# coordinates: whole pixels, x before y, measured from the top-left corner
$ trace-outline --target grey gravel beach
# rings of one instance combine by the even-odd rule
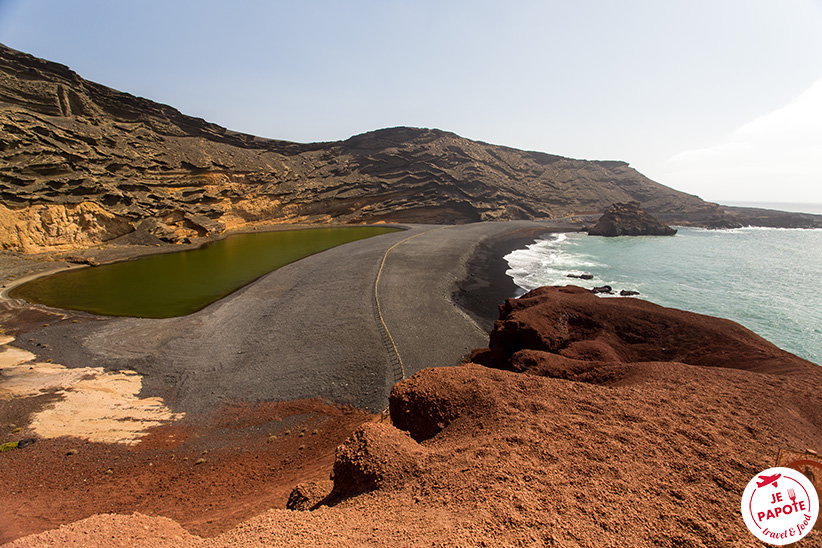
[[[142,396],[161,396],[173,409],[200,415],[230,401],[282,401],[316,397],[373,411],[384,410],[391,385],[425,367],[455,366],[473,349],[487,345],[488,318],[478,311],[457,306],[454,301],[481,302],[477,294],[496,285],[491,275],[477,284],[477,272],[485,257],[476,253],[481,244],[486,252],[496,244],[530,239],[558,228],[556,224],[523,221],[448,226],[404,225],[407,230],[352,242],[303,259],[268,274],[244,288],[192,315],[168,319],[110,318],[78,313],[44,327],[42,323],[19,334],[17,345],[69,367],[90,366],[134,370],[144,376]],[[375,299],[375,283],[378,277],[379,313]],[[503,285],[503,294],[512,288]]]

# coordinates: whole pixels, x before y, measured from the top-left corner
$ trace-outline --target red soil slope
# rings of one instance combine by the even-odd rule
[[[564,546],[571,547],[671,546],[762,546],[746,529],[739,510],[742,491],[754,474],[773,465],[779,448],[822,450],[821,368],[781,350],[732,322],[674,310],[627,298],[601,299],[579,288],[541,288],[503,306],[488,349],[474,357],[487,364],[424,370],[393,387],[390,410],[393,424],[367,423],[338,449],[333,471],[334,489],[315,511],[272,510],[210,540],[189,536],[171,524],[141,516],[100,516],[17,542],[11,546],[59,546],[81,541],[88,546],[123,545],[146,527],[157,527],[155,546]],[[799,546],[822,546],[822,534],[814,530]]]

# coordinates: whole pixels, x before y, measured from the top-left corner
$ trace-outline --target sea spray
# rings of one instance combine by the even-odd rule
[[[612,286],[617,291],[624,289],[640,292],[640,297],[662,305],[731,319],[751,329],[782,348],[817,363],[822,363],[822,293],[817,289],[822,283],[822,230],[776,229],[759,229],[751,228],[717,231],[681,227],[676,236],[666,238],[654,237],[632,237],[604,238],[575,233],[547,235],[524,248],[506,255],[514,283],[525,291],[544,285]],[[567,274],[577,274],[592,273],[592,280],[570,279]]]

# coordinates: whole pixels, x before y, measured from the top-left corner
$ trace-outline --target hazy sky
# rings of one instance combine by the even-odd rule
[[[822,202],[822,0],[693,0],[393,1],[293,0],[289,2],[229,0],[169,1],[0,0],[0,43],[69,66],[85,78],[166,104],[232,129],[268,137],[299,141],[338,140],[373,129],[401,125],[441,128],[477,140],[586,159],[622,159],[658,182],[716,201]]]

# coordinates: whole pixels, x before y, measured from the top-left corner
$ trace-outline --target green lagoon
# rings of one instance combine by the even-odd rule
[[[12,290],[9,296],[54,307],[77,310],[106,315],[164,318],[190,314],[222,298],[273,270],[310,255],[346,243],[399,230],[394,227],[362,227],[326,228],[236,234],[194,250],[155,255],[118,263],[61,272],[31,281]]]

